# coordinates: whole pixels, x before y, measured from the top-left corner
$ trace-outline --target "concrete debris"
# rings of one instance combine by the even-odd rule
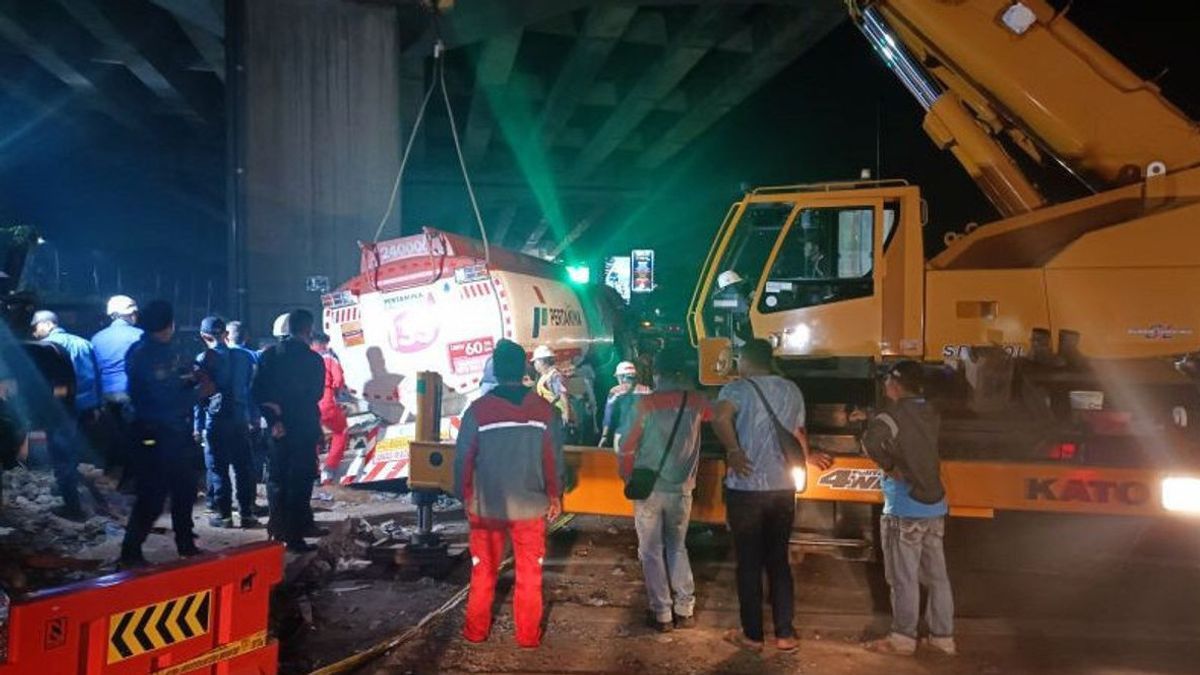
[[[353,592],[372,588],[371,584],[359,584],[355,585],[335,585],[328,588],[331,592],[340,594]]]
[[[74,554],[122,537],[124,533],[123,523],[113,513],[128,513],[128,498],[116,492],[114,483],[94,466],[84,464],[79,467],[83,477],[81,494],[85,511],[94,514],[84,522],[71,521],[53,515],[52,510],[62,504],[53,475],[49,470],[19,468],[2,472],[0,476],[3,492],[3,502],[0,506],[0,515],[5,523],[0,532],[5,555],[20,556],[22,551],[47,551],[60,554]]]
[[[363,559],[339,558],[336,563],[335,571],[339,573],[346,572],[354,572],[361,571],[371,566],[372,561]]]

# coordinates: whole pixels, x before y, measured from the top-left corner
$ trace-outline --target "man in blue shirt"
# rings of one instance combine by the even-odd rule
[[[175,329],[172,306],[159,299],[147,305],[141,317],[146,333],[130,348],[126,362],[129,396],[134,418],[134,427],[137,449],[133,464],[137,474],[137,495],[122,545],[120,563],[122,567],[134,567],[146,564],[140,549],[169,496],[171,503],[171,519],[178,553],[185,558],[200,553],[194,542],[192,512],[196,494],[197,455],[192,436],[193,405],[216,394],[216,388],[206,374],[195,369],[171,344]]]
[[[109,326],[96,333],[91,340],[99,366],[103,398],[108,401],[128,402],[127,379],[125,364],[126,355],[130,347],[141,338],[143,331],[136,326],[138,315],[138,306],[129,296],[117,295],[108,300],[107,312],[112,320]]]
[[[31,322],[33,338],[57,345],[67,354],[73,367],[76,384],[73,410],[64,411],[67,419],[58,420],[47,429],[49,450],[63,506],[54,510],[55,515],[77,521],[86,519],[80,500],[78,490],[80,479],[78,468],[80,447],[83,442],[82,428],[95,422],[101,401],[99,371],[92,345],[86,340],[67,332],[59,326],[59,319],[54,312],[42,310],[35,313]]]
[[[132,298],[122,295],[110,297],[105,313],[111,318],[111,324],[94,335],[91,341],[98,365],[107,436],[104,441],[106,458],[113,464],[127,465],[135,449],[131,430],[132,414],[128,396],[125,358],[129,348],[141,338],[142,330],[135,326],[138,319],[138,307]]]
[[[778,440],[776,429],[778,424],[795,434],[803,447],[806,461],[823,470],[833,461],[827,455],[809,452],[805,428],[805,408],[803,395],[795,383],[774,373],[773,349],[765,339],[750,339],[739,349],[738,379],[722,387],[714,413],[713,429],[726,450],[727,475],[725,480],[727,517],[734,542],[741,628],[728,631],[723,638],[743,649],[762,651],[764,638],[762,612],[764,570],[769,583],[776,650],[793,651],[798,645],[793,624],[794,592],[789,556],[790,541],[796,506],[796,476],[798,472]]]
[[[939,415],[922,396],[922,367],[914,361],[900,361],[884,371],[884,391],[890,406],[871,420],[862,440],[864,449],[883,471],[884,508],[880,527],[886,577],[890,587],[893,616],[890,636],[865,644],[866,649],[882,653],[912,655],[916,652],[921,584],[929,590],[926,618],[930,634],[923,644],[932,651],[952,655],[956,652],[953,634],[953,596],[947,573],[943,545],[945,518],[948,512],[944,487],[941,481],[937,442],[940,424]],[[862,419],[866,416],[857,411],[851,419]]]
[[[200,335],[207,348],[196,357],[197,366],[215,384],[215,393],[196,405],[194,419],[194,436],[204,444],[209,489],[214,511],[209,524],[215,527],[233,527],[232,508],[234,486],[230,481],[231,468],[236,482],[236,492],[242,528],[257,526],[253,511],[255,495],[255,482],[251,465],[248,398],[253,372],[253,361],[244,353],[229,349],[225,344],[226,328],[223,320],[215,316],[203,318],[200,327]]]

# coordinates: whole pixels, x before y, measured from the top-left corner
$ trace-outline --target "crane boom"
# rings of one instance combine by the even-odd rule
[[[932,99],[917,96],[928,111],[925,128],[940,146],[951,150],[1005,216],[1041,207],[1032,178],[1014,178],[1009,168],[1020,172],[1008,148],[1015,147],[1039,163],[1052,158],[1096,192],[1142,180],[1152,164],[1168,173],[1200,165],[1200,127],[1162,96],[1155,84],[1144,81],[1043,0],[850,0],[850,10],[859,26],[911,90],[912,75],[903,73],[905,67],[915,68],[937,95]],[[952,118],[967,110],[975,130]],[[971,136],[980,130],[993,141],[989,144]],[[980,166],[1005,169],[981,171]]]

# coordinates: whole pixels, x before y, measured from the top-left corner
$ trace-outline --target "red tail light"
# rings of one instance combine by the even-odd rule
[[[1071,442],[1066,442],[1053,445],[1050,449],[1050,459],[1069,461],[1075,459],[1078,451],[1078,444]]]

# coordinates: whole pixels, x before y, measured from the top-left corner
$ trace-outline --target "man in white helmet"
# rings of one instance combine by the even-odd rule
[[[129,348],[140,339],[143,331],[136,327],[138,311],[137,303],[129,296],[117,295],[108,300],[106,312],[111,320],[110,325],[95,334],[91,340],[100,369],[102,393],[106,401],[121,402],[128,401],[125,356]]]
[[[107,301],[106,312],[112,322],[92,337],[91,342],[98,367],[106,426],[106,453],[110,462],[124,465],[132,452],[131,424],[133,417],[128,390],[128,382],[126,374],[126,355],[132,345],[139,341],[144,331],[136,326],[138,319],[138,306],[131,297],[123,295],[114,295]]]
[[[290,332],[289,327],[289,313],[286,312],[277,316],[273,324],[272,334],[276,339],[281,341],[285,338],[289,336]]]
[[[630,361],[622,361],[616,367],[614,374],[618,383],[610,389],[607,396],[603,419],[603,425],[600,446],[607,446],[613,443],[613,435],[622,428],[621,420],[625,417],[621,413],[627,410],[632,403],[632,397],[653,393],[651,388],[638,382],[638,373],[636,365]]]
[[[535,369],[539,376],[536,385],[537,394],[547,401],[559,411],[565,428],[573,423],[572,413],[566,384],[563,376],[556,366],[556,357],[552,349],[547,345],[542,344],[536,347],[533,353],[532,362]]]
[[[753,337],[748,321],[750,303],[744,279],[735,270],[726,270],[717,276],[717,290],[714,294],[712,302],[714,311],[713,320],[717,325],[716,332],[730,338],[734,345],[739,346]]]

